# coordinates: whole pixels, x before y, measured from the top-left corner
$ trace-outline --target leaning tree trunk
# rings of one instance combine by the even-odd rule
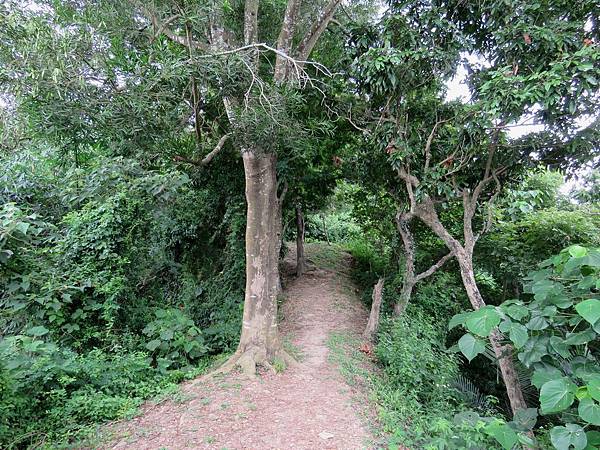
[[[470,218],[466,219],[464,225],[465,242],[464,246],[449,233],[440,220],[438,216],[432,201],[426,198],[422,203],[416,206],[415,213],[446,245],[455,256],[458,262],[464,287],[470,302],[474,310],[484,307],[485,303],[478,288],[475,278],[472,259],[473,255],[473,250],[476,240],[473,235]],[[496,328],[490,336],[490,342],[498,361],[513,414],[518,410],[527,408],[518,378],[512,357],[513,351],[511,345],[502,345],[502,335]]]
[[[306,269],[306,262],[304,250],[305,230],[305,224],[304,217],[301,206],[297,204],[296,209],[296,226],[297,230],[296,241],[296,259],[297,263],[296,268],[296,275],[299,277],[303,275]]]
[[[278,333],[277,314],[278,272],[278,236],[281,231],[280,215],[278,208],[276,173],[276,157],[272,154],[262,154],[252,151],[244,151],[243,158],[246,186],[247,214],[246,239],[246,283],[242,330],[239,345],[236,353],[224,367],[228,369],[238,364],[246,374],[255,374],[257,364],[269,367],[273,358],[282,354],[282,348]]]
[[[527,408],[513,360],[512,356],[513,352],[512,346],[508,344],[502,345],[503,336],[496,328],[492,332],[489,338],[500,368],[513,414],[518,410]],[[476,310],[486,305],[477,286],[472,263],[472,259],[468,253],[462,251],[457,254],[457,260],[459,264],[462,280],[470,302],[475,310]]]

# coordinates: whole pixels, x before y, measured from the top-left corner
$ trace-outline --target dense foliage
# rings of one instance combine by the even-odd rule
[[[212,361],[235,351],[239,339],[244,302],[246,213],[244,167],[240,154],[277,155],[274,192],[282,226],[273,228],[270,240],[298,238],[294,225],[299,212],[305,213],[306,239],[347,248],[355,258],[352,272],[367,307],[375,281],[384,278],[382,323],[372,351],[381,369],[371,379],[386,445],[428,449],[547,448],[585,450],[600,447],[600,282],[600,212],[597,103],[600,97],[600,6],[597,1],[353,1],[340,8],[310,55],[318,64],[285,60],[294,76],[278,79],[272,72],[282,52],[273,52],[288,1],[260,1],[258,41],[245,47],[244,1],[3,1],[0,6],[0,178],[0,448],[72,446],[93,424],[131,415],[142,402],[205,370]],[[510,361],[527,408],[513,410],[498,361]],[[296,28],[309,30],[327,1],[302,3]],[[470,98],[448,100],[450,81],[462,78]],[[223,22],[227,50],[211,48],[217,22]],[[301,47],[298,35],[288,49]],[[527,132],[534,123],[541,131]]]

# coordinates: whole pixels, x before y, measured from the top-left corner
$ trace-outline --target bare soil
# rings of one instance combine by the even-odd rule
[[[201,379],[183,385],[178,401],[170,400],[157,405],[148,404],[142,408],[142,414],[137,418],[116,424],[111,431],[117,439],[100,447],[105,449],[168,450],[195,449],[364,449],[372,447],[372,440],[364,416],[364,401],[360,406],[356,399],[365,398],[363,394],[347,384],[329,359],[327,341],[331,333],[347,333],[358,337],[364,329],[369,315],[357,298],[347,272],[351,262],[350,256],[326,246],[309,245],[307,249],[308,260],[312,262],[307,273],[299,279],[288,277],[285,292],[286,299],[281,309],[281,330],[286,342],[301,352],[300,363],[278,374],[270,372],[263,373],[255,380],[249,380],[235,373],[208,381]],[[292,249],[286,260],[288,273],[293,266],[294,253]]]

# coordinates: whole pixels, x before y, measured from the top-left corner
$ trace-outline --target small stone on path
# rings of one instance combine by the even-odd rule
[[[324,431],[324,432],[319,433],[319,437],[320,437],[325,440],[330,439],[334,437],[334,434],[327,432]]]

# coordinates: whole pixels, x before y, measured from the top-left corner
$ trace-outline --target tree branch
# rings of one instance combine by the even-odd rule
[[[198,166],[203,167],[207,166],[222,149],[225,143],[231,135],[231,132],[221,137],[215,148],[202,159],[200,160],[192,159],[178,155],[174,157],[175,161],[180,162],[186,163]]]
[[[341,2],[341,0],[331,0],[313,24],[311,28],[301,41],[298,47],[297,52],[299,60],[307,60],[323,32],[324,32]]]
[[[430,276],[434,273],[440,268],[448,261],[454,257],[454,252],[452,251],[444,256],[434,264],[427,270],[419,274],[415,277],[415,281],[418,282]]]
[[[434,138],[434,136],[438,126],[446,122],[448,122],[448,120],[440,120],[442,121],[437,121],[428,137],[425,147],[424,151],[425,157],[425,164],[424,168],[425,172],[427,172],[429,168],[431,157],[431,151],[430,153],[432,143]]]
[[[171,17],[164,22],[159,22],[158,18],[151,12],[145,8],[142,8],[143,12],[148,15],[153,25],[155,32],[154,31],[155,36],[162,34],[172,41],[179,44],[192,49],[198,49],[206,51],[208,50],[208,45],[197,41],[194,41],[185,36],[178,35],[168,28],[168,27],[172,22],[181,17],[180,15],[175,15]]]
[[[287,55],[291,54],[292,40],[296,27],[296,17],[302,0],[288,0],[285,13],[284,18],[277,42],[277,50]],[[274,73],[274,78],[276,82],[282,82],[287,77],[288,67],[288,61],[277,54]]]

